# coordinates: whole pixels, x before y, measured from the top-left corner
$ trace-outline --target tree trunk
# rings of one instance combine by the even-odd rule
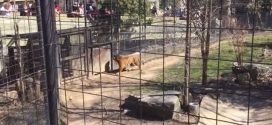
[[[202,21],[202,31],[203,29],[202,34],[203,32],[202,36],[205,37],[205,31],[204,31],[206,28],[205,29],[206,23],[206,18],[207,20],[207,27],[206,34],[206,39],[202,39],[201,45],[202,61],[202,83],[203,85],[207,84],[207,80],[208,64],[209,47],[210,45],[210,33],[211,29],[210,31],[211,24],[212,8],[212,0],[209,0],[209,1],[206,6],[204,12],[205,10],[204,15],[205,13],[204,18]]]
[[[231,7],[231,0],[226,0],[226,14],[230,16],[231,14],[231,10],[232,12]]]
[[[26,94],[25,89],[26,89],[25,85],[22,80],[23,68],[22,55],[20,43],[20,38],[18,24],[16,23],[14,23],[15,36],[13,37],[15,37],[14,41],[15,39],[16,54],[16,58],[14,59],[18,61],[15,61],[16,65],[18,64],[18,69],[16,69],[19,74],[17,79],[16,88],[18,95],[18,96],[21,101],[22,102],[26,101]]]
[[[207,79],[208,75],[207,77],[208,65],[208,60],[206,56],[203,57],[203,61],[202,64],[203,62],[202,67],[203,65],[202,74],[202,84],[205,85],[207,84]]]

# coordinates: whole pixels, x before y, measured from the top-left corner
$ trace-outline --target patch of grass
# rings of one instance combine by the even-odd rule
[[[209,57],[208,66],[208,79],[213,79],[217,78],[217,74],[219,73],[219,76],[224,73],[226,73],[231,72],[231,68],[232,64],[236,61],[236,54],[233,48],[233,43],[229,40],[222,42],[220,49],[220,56],[218,59],[218,47],[211,48]],[[243,62],[246,63],[250,63],[252,59],[253,64],[254,63],[263,63],[267,64],[272,65],[272,63],[271,59],[268,59],[264,58],[263,53],[263,48],[268,44],[272,44],[272,34],[261,34],[256,36],[255,35],[253,45],[252,42],[252,37],[248,36],[246,37],[245,50],[243,54]],[[174,65],[165,69],[164,79],[164,83],[183,83],[184,79],[184,66],[183,62],[178,64]],[[202,60],[200,59],[192,59],[191,62],[190,81],[193,82],[201,82],[202,72]],[[161,82],[163,81],[163,76],[159,75],[156,79]]]

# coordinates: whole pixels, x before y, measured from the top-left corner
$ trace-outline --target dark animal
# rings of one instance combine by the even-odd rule
[[[250,67],[250,65],[248,66],[240,66],[236,64],[238,63],[234,63],[232,68],[232,72],[236,77],[237,78],[239,74],[248,73],[250,77],[251,80],[253,81],[257,81],[258,73],[257,67]]]

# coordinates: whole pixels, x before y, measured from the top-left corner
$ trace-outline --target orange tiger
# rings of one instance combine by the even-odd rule
[[[125,70],[127,66],[138,66],[140,70],[140,53],[138,52],[136,52],[131,54],[125,55],[116,55],[114,56],[114,60],[118,63],[119,67],[119,72],[121,72]]]

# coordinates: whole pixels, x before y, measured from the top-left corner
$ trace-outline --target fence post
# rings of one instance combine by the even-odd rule
[[[189,90],[190,74],[190,61],[191,45],[191,29],[190,31],[191,25],[191,4],[192,6],[191,0],[186,0],[187,15],[186,22],[186,32],[185,49],[185,61],[184,78],[185,83],[184,96],[184,101],[183,99],[186,108],[189,108],[187,107],[189,104]]]
[[[55,17],[54,4],[54,0],[36,0],[39,1],[39,4],[41,12],[41,23],[42,27],[41,27],[43,38],[43,42],[45,58],[46,72],[47,89],[49,113],[49,120],[50,125],[58,125],[58,80],[59,82],[58,75],[58,68],[57,70],[58,64],[58,49],[56,41],[56,34],[57,36]]]

